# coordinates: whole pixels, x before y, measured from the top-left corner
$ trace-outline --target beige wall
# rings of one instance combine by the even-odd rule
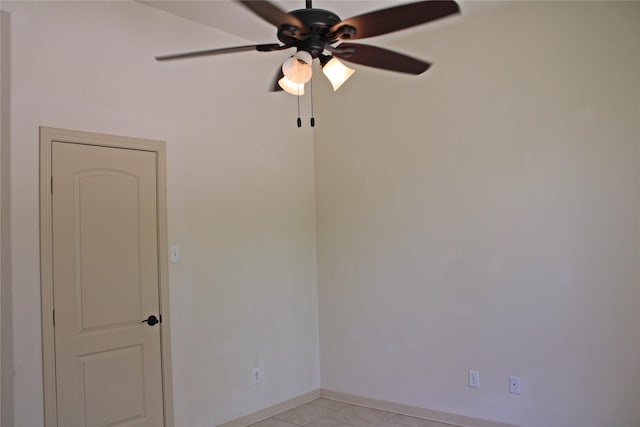
[[[485,15],[471,15],[389,38],[383,45],[434,60],[436,66],[418,79],[360,68],[337,94],[320,95],[316,115],[332,125],[318,127],[315,136],[321,367],[321,383],[324,388],[423,407],[534,427],[632,427],[640,425],[640,169],[640,2],[533,2],[508,5]],[[508,394],[508,375],[522,376],[522,394]],[[467,370],[480,370],[481,389],[467,388]]]
[[[158,64],[153,55],[248,43],[134,2],[2,3],[11,20],[11,161],[12,275],[15,372],[15,427],[42,426],[38,216],[38,126],[42,125],[155,139],[167,140],[169,240],[182,246],[183,263],[170,265],[172,356],[174,374],[176,427],[209,427],[318,388],[318,351],[312,139],[310,128],[295,128],[296,103],[288,96],[267,93],[270,78],[284,55],[237,54],[233,61],[217,58]],[[253,386],[250,373],[256,365],[264,370],[264,383]]]
[[[13,424],[12,417],[13,408],[12,389],[12,355],[11,304],[10,273],[10,260],[9,205],[8,201],[9,191],[10,166],[9,161],[9,114],[10,93],[9,42],[10,38],[9,17],[5,12],[0,12],[0,350],[0,426],[9,426]]]
[[[155,54],[248,43],[135,3],[2,3],[11,23],[11,282],[13,321],[15,427],[42,426],[38,249],[38,126],[42,125],[166,140],[168,145],[169,239],[182,245],[183,263],[170,265],[176,427],[210,427],[322,386],[334,390],[531,427],[633,427],[639,425],[640,313],[634,306],[640,299],[640,162],[639,5],[635,3],[518,3],[385,38],[382,45],[431,59],[437,64],[426,75],[415,78],[360,68],[336,95],[320,79],[316,89],[316,131],[294,129],[295,99],[264,92],[282,56],[248,54],[164,64],[151,60]],[[481,370],[481,388],[473,391],[466,386],[467,369]],[[522,376],[522,395],[507,394],[507,375]],[[253,366],[263,367],[266,381],[260,386],[250,385]],[[321,352],[318,347],[317,277],[320,283]],[[318,272],[316,276],[315,203],[318,217]],[[318,353],[323,373],[319,382]]]

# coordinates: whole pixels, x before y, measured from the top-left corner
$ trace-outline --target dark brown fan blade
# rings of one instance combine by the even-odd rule
[[[333,26],[329,31],[332,33],[336,32],[341,26],[347,25],[356,28],[356,34],[349,37],[352,39],[360,39],[389,33],[425,23],[458,13],[460,10],[458,4],[452,0],[427,0],[393,7],[372,12],[347,19]]]
[[[296,17],[284,11],[269,1],[263,0],[236,0],[264,20],[279,28],[284,25],[296,27],[299,31],[306,30],[305,25]]]
[[[346,61],[376,68],[416,75],[421,74],[429,68],[431,64],[415,58],[396,52],[378,47],[369,45],[348,43],[342,43],[336,47],[333,55]],[[339,52],[344,50],[348,52]]]
[[[272,83],[270,90],[272,92],[282,91],[283,90],[278,83],[280,79],[284,77],[284,74],[282,70],[282,67],[279,67],[276,75]]]
[[[281,46],[277,44],[263,44],[259,45],[249,45],[207,50],[198,51],[183,53],[159,56],[155,57],[155,60],[162,61],[191,58],[205,56],[248,51],[269,51],[278,50]]]

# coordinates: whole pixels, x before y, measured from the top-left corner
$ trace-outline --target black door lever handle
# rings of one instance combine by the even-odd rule
[[[153,326],[161,322],[160,321],[155,315],[150,315],[148,318],[143,320],[142,323],[144,323],[146,322],[149,326]]]

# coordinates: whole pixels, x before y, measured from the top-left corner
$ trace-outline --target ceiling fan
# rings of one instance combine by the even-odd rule
[[[454,0],[427,0],[392,7],[367,13],[344,20],[332,11],[312,8],[312,0],[306,0],[306,8],[292,11],[287,13],[268,0],[235,0],[264,20],[277,27],[277,37],[281,43],[248,45],[157,56],[156,60],[165,61],[247,51],[268,52],[296,48],[297,52],[282,64],[271,87],[272,92],[283,90],[294,95],[304,95],[304,84],[310,80],[312,75],[311,64],[314,59],[319,59],[324,73],[329,79],[336,91],[355,71],[345,66],[338,59],[375,68],[416,75],[423,73],[430,67],[430,63],[390,50],[370,45],[345,42],[354,39],[361,39],[386,34],[432,21],[461,12],[458,5]]]

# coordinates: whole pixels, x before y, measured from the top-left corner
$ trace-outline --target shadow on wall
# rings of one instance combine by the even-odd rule
[[[10,244],[11,240],[9,224],[10,168],[10,146],[9,142],[10,130],[9,126],[10,120],[10,15],[5,12],[0,12],[0,238],[0,365],[0,395],[1,399],[0,418],[0,425],[5,426],[13,425],[13,361],[11,299],[10,266]]]

